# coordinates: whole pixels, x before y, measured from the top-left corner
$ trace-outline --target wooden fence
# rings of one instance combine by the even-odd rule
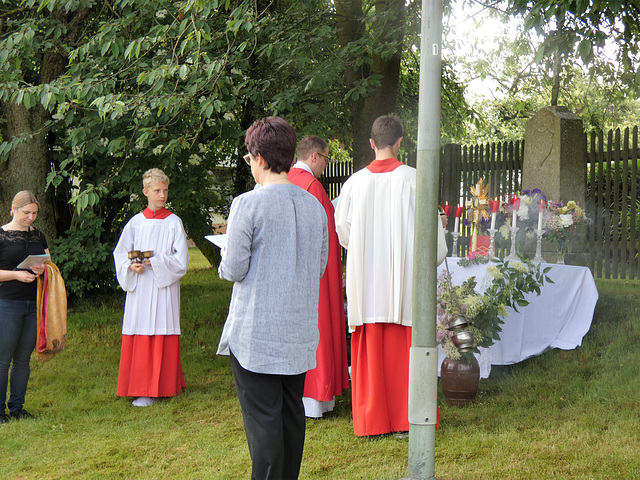
[[[640,149],[638,142],[638,126],[631,129],[596,132],[584,136],[587,143],[587,199],[586,212],[590,222],[587,228],[586,244],[589,266],[597,278],[640,279],[640,188],[638,176]],[[508,195],[521,190],[521,179],[524,151],[524,141],[466,146],[446,145],[441,152],[441,185],[440,198],[443,205],[447,200],[452,206],[463,202],[470,187],[483,177],[489,184],[491,197]],[[322,181],[332,199],[339,194],[342,184],[352,172],[352,163],[331,163],[323,176]],[[458,244],[458,254],[462,256],[467,254],[469,230],[463,228]]]
[[[587,146],[587,162],[588,174],[587,189],[588,200],[587,213],[591,222],[587,231],[587,240],[590,256],[590,267],[597,278],[611,278],[636,279],[640,278],[640,262],[638,256],[640,250],[639,237],[640,222],[638,216],[640,209],[640,189],[638,183],[638,163],[640,158],[638,140],[638,126],[632,129],[612,130],[605,135],[603,131],[589,134]]]

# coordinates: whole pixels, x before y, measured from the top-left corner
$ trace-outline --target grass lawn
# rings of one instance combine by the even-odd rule
[[[0,479],[126,478],[131,479],[249,479],[250,464],[239,406],[236,399],[228,358],[215,355],[231,292],[231,283],[220,280],[198,251],[193,249],[190,270],[182,281],[182,361],[188,387],[183,394],[148,408],[132,408],[130,400],[115,396],[121,336],[122,294],[77,302],[70,311],[66,351],[44,365],[32,360],[32,373],[25,407],[37,418],[0,425]],[[572,351],[555,350],[511,367],[494,368],[490,379],[481,380],[477,402],[465,408],[450,407],[440,395],[442,426],[436,433],[436,476],[441,480],[516,479],[640,479],[640,352],[640,284],[600,280],[598,287],[600,294],[594,325],[580,348]],[[359,438],[352,433],[349,391],[338,399],[335,411],[321,420],[308,420],[301,479],[399,479],[407,475],[408,440],[393,437]]]

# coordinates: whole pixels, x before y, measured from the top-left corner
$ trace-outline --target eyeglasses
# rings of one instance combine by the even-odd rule
[[[243,156],[243,158],[247,165],[251,166],[251,155],[249,154],[247,154]]]
[[[327,155],[325,155],[319,152],[316,152],[316,153],[324,158],[327,163],[333,162],[334,160]]]

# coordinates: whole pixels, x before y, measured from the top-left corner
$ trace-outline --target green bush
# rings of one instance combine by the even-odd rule
[[[103,219],[98,217],[90,210],[84,210],[64,236],[55,240],[52,250],[52,260],[58,267],[65,281],[66,288],[69,295],[79,297],[90,291],[114,291],[117,285],[112,254],[115,245],[111,243],[106,243],[102,238],[105,231]]]

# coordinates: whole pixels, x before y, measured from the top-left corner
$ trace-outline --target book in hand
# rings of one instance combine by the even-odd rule
[[[30,255],[17,266],[16,269],[21,269],[26,270],[36,265],[43,265],[45,262],[50,260],[50,255],[46,254],[42,254],[38,255]]]

